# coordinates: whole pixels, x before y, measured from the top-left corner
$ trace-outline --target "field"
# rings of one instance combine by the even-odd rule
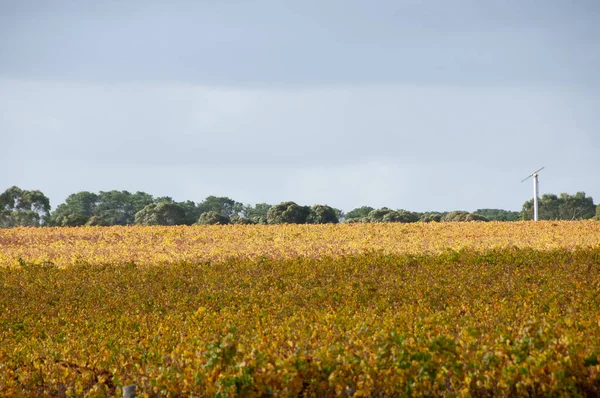
[[[600,222],[583,222],[454,223],[249,226],[30,228],[0,230],[0,396],[122,396],[121,386],[136,384],[138,396],[600,396]]]

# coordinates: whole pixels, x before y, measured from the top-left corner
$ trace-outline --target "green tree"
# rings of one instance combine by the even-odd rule
[[[380,209],[373,210],[368,214],[367,218],[369,222],[384,222],[384,217],[389,213],[395,211],[391,209],[386,207],[384,207]]]
[[[335,209],[329,206],[325,205],[315,205],[310,208],[310,211],[306,219],[306,223],[313,224],[317,224],[338,223],[339,221]]]
[[[422,213],[419,218],[420,223],[421,222],[440,222],[442,218],[445,214],[436,212],[425,212],[427,213]]]
[[[486,218],[480,215],[472,213],[465,211],[453,211],[441,218],[441,222],[459,222],[480,221],[488,221]]]
[[[540,220],[560,220],[560,200],[556,194],[543,194],[541,198],[538,198],[538,216]],[[521,218],[524,220],[532,220],[534,217],[534,203],[533,198],[524,203],[521,213]]]
[[[185,221],[182,223],[186,225],[191,225],[197,222],[201,214],[201,210],[199,206],[194,202],[188,200],[184,202],[176,202],[184,211],[185,215]]]
[[[282,224],[287,223],[292,224],[302,224],[306,223],[307,218],[310,213],[310,208],[307,206],[300,206],[294,202],[289,201],[287,202],[283,202],[270,208],[267,214],[267,220],[268,224]]]
[[[594,217],[595,206],[591,197],[587,197],[584,192],[578,192],[574,195],[563,193],[558,196],[554,194],[544,194],[538,201],[538,215],[540,220],[571,220],[588,219]],[[529,220],[533,219],[533,198],[524,203],[521,213],[522,220]]]
[[[369,221],[368,217],[357,217],[353,218],[346,218],[344,221],[344,223],[349,224],[368,223]]]
[[[337,208],[333,208],[334,211],[338,220],[338,222],[343,222],[346,218],[346,213],[342,210]]]
[[[175,201],[172,197],[168,196],[161,196],[163,197],[158,197],[154,198],[153,202],[157,204],[163,202],[171,203],[175,203]]]
[[[181,225],[186,223],[186,213],[184,208],[180,204],[165,202],[161,202],[157,204],[153,203],[147,205],[141,210],[135,214],[134,223],[138,225]]]
[[[199,209],[201,214],[205,212],[212,211],[216,212],[224,216],[229,217],[233,215],[241,212],[243,208],[242,204],[231,199],[227,197],[207,196],[204,201],[198,204]]]
[[[84,191],[70,195],[63,204],[58,206],[52,215],[52,221],[53,225],[64,226],[75,226],[84,225],[89,222],[94,225],[126,225],[133,224],[135,219],[135,214],[149,204],[154,202],[153,196],[143,192],[137,192],[133,195],[127,191],[119,191],[113,190],[105,192],[102,191],[98,194]],[[93,216],[95,218],[90,221]]]
[[[198,219],[198,224],[203,224],[210,225],[219,224],[224,225],[230,223],[230,218],[216,211],[212,211],[203,212],[200,216],[199,221]]]
[[[477,209],[474,213],[482,216],[491,221],[518,221],[521,217],[520,212],[503,210],[504,209]]]
[[[128,198],[128,203],[129,209],[127,206],[123,206],[129,210],[128,219],[127,218],[128,224],[133,223],[133,219],[135,218],[135,214],[142,209],[147,205],[153,203],[158,203],[152,195],[141,191],[137,191]],[[126,190],[121,192],[127,192]]]
[[[0,195],[0,227],[31,226],[38,226],[48,222],[50,211],[50,203],[48,198],[39,190],[23,190],[16,186],[9,188]]]
[[[569,195],[565,193],[561,193],[559,198],[560,202],[560,217],[564,220],[574,220],[589,219],[595,216],[596,205],[594,205],[593,198],[586,196],[585,192],[578,192],[574,195]]]
[[[363,218],[368,217],[369,213],[375,209],[369,206],[361,206],[363,207],[356,208],[346,213],[346,220],[348,220],[358,218]]]
[[[143,209],[145,206],[154,202],[153,197],[147,193],[139,192],[132,194],[127,191],[121,191],[114,190],[106,192],[101,191],[98,196],[98,203],[94,211],[94,215],[98,216],[108,225],[129,225],[134,223],[136,213]]]
[[[415,213],[405,210],[401,209],[396,211],[391,211],[384,215],[381,222],[389,222],[410,223],[416,222],[419,220],[419,216]]]
[[[64,203],[59,205],[52,214],[51,219],[53,225],[60,226],[75,226],[84,225],[94,214],[98,201],[98,195],[87,191],[82,191],[68,196]]]
[[[230,217],[230,223],[233,224],[249,225],[256,224],[252,219],[248,218],[235,214],[234,215]]]
[[[595,219],[600,221],[600,203],[596,208],[596,212]]]
[[[252,223],[259,224],[267,224],[267,214],[269,210],[272,206],[266,203],[259,203],[253,206],[248,204],[242,207],[241,216],[252,221]]]

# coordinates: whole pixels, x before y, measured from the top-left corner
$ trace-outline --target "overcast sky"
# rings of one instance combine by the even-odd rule
[[[73,192],[120,189],[201,202],[207,195],[226,196],[245,203],[293,201],[303,205],[327,204],[347,210],[363,205],[408,209],[414,211],[495,208],[518,210],[532,195],[532,182],[519,183],[528,174],[545,165],[540,175],[540,193],[585,192],[600,203],[600,2],[593,0],[522,0],[258,1],[225,0],[185,1],[0,1],[0,192],[13,185],[45,192],[54,208]]]

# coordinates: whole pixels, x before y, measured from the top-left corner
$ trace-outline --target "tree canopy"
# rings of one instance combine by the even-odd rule
[[[338,223],[339,221],[338,216],[334,208],[326,205],[315,205],[310,208],[309,214],[306,219],[306,223],[313,224],[319,224]]]
[[[368,206],[361,206],[363,207],[356,208],[346,213],[346,220],[352,219],[363,218],[367,217],[371,211],[376,210],[372,207]]]
[[[268,224],[283,224],[287,223],[304,224],[306,221],[310,213],[310,208],[306,206],[300,206],[291,200],[287,202],[283,202],[270,208],[267,214],[267,220]]]
[[[586,196],[585,192],[578,192],[574,195],[570,195],[566,193],[562,193],[558,196],[554,194],[544,194],[538,201],[538,215],[540,220],[572,220],[589,219],[594,217],[596,211],[596,207],[591,197]],[[533,219],[533,199],[524,203],[521,213],[522,220],[529,220]]]
[[[422,213],[419,218],[419,221],[427,223],[428,222],[441,222],[442,217],[446,214],[442,213],[434,212],[428,212],[426,213]]]
[[[135,220],[135,214],[149,204],[154,203],[153,196],[143,192],[137,192],[133,194],[127,191],[119,191],[114,190],[106,192],[102,191],[98,194],[84,191],[70,195],[63,204],[59,205],[52,216],[52,224],[60,226],[70,226],[85,225],[94,216],[96,225],[126,225],[133,224]]]
[[[253,206],[251,205],[243,205],[241,213],[241,217],[245,218],[249,220],[255,224],[267,224],[267,216],[268,212],[272,205],[265,203],[259,203]]]
[[[186,213],[185,209],[182,205],[175,203],[163,202],[157,203],[150,203],[138,212],[135,215],[134,223],[138,225],[179,225],[186,224]]]
[[[240,213],[243,209],[243,204],[235,201],[227,197],[207,196],[204,201],[198,204],[198,208],[200,209],[200,214],[205,213],[203,212],[213,211],[227,217],[231,217],[232,215]]]
[[[465,211],[441,212],[412,212],[407,210],[384,207],[377,209],[366,205],[354,209],[345,214],[342,210],[326,205],[303,206],[292,201],[284,202],[274,206],[266,203],[243,204],[228,197],[208,196],[199,203],[189,200],[178,202],[168,196],[155,197],[142,191],[133,193],[115,190],[95,192],[83,191],[72,194],[51,213],[50,200],[40,190],[25,190],[13,185],[0,195],[0,227],[35,226],[75,226],[150,225],[235,224],[274,224],[291,223],[308,224],[373,222],[384,223],[395,223],[469,221],[507,221],[528,220],[533,218],[533,200],[525,201],[521,212],[486,208],[477,210],[472,213]],[[539,200],[539,215],[541,220],[561,220],[600,219],[600,205],[594,204],[593,199],[581,191],[573,195],[562,193],[558,195],[546,193]]]
[[[225,225],[230,223],[230,218],[216,211],[211,210],[206,212],[202,213],[198,221],[198,224],[214,225],[216,224]]]
[[[481,221],[488,221],[488,219],[478,214],[472,213],[465,211],[452,211],[441,218],[441,222],[458,222]]]
[[[12,186],[0,195],[0,227],[33,226],[39,226],[46,223],[50,213],[50,201],[40,190],[23,190],[16,186]]]
[[[521,215],[520,212],[514,211],[509,211],[501,209],[477,209],[474,213],[484,217],[490,221],[516,221],[521,219]]]

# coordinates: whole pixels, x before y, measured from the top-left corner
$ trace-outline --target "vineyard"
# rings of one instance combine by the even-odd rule
[[[0,396],[122,396],[122,386],[136,384],[138,396],[162,397],[213,396],[373,396],[600,396],[600,222],[448,223],[242,226],[26,228],[0,230]]]

